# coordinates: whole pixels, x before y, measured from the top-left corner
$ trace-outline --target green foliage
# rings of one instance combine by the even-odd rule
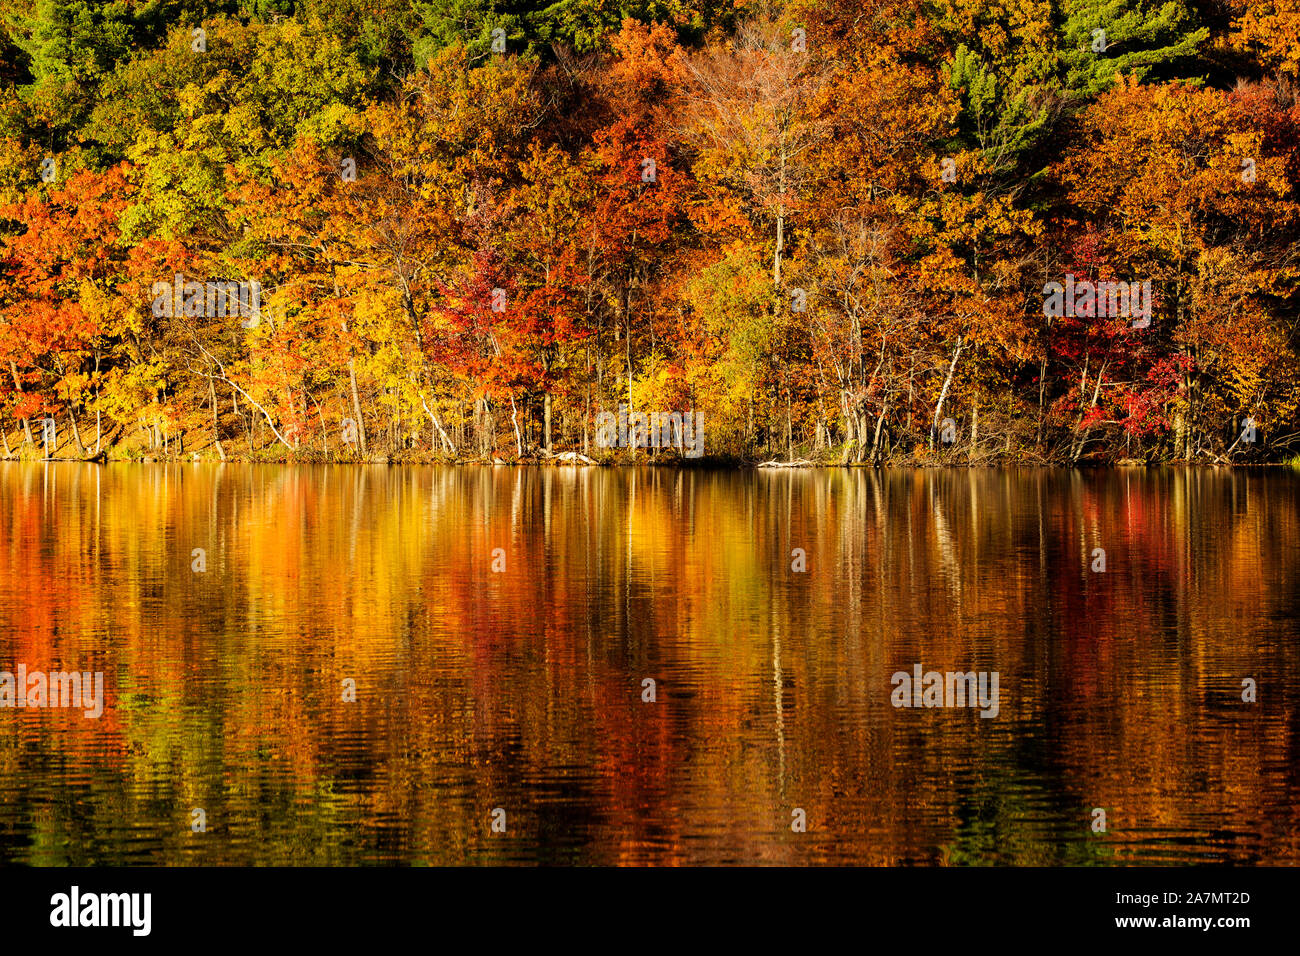
[[[994,70],[964,44],[960,44],[947,72],[949,86],[962,91],[963,110],[960,122],[960,130],[979,146],[989,169],[995,173],[1015,169],[1023,155],[1034,147],[1048,129],[1051,112],[1051,97],[1044,88],[1022,86],[1007,92],[1007,84],[1000,85]]]
[[[1064,88],[1075,99],[1093,97],[1111,88],[1119,76],[1130,75],[1140,80],[1157,68],[1176,65],[1192,56],[1209,35],[1208,28],[1196,26],[1195,13],[1181,0],[1170,0],[1158,6],[1137,0],[1063,0],[1064,19],[1060,27],[1061,59],[1065,69]]]
[[[606,48],[606,38],[617,31],[625,18],[647,23],[671,23],[682,37],[700,39],[710,27],[730,25],[736,8],[719,0],[636,0],[614,4],[600,0],[419,0],[412,5],[423,26],[413,48],[416,65],[422,65],[433,53],[458,42],[465,46],[474,62],[492,53],[492,31],[499,28],[505,32],[506,52],[533,55],[547,50],[553,43],[582,54]]]
[[[56,82],[93,83],[129,52],[135,29],[132,5],[124,0],[108,3],[92,3],[85,0],[37,0],[34,15],[20,20],[15,35],[17,46],[29,56],[31,75],[35,83]]]

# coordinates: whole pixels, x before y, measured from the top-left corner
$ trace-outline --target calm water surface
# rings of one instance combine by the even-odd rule
[[[1300,473],[1284,471],[1058,470],[719,472],[674,470],[0,464],[0,669],[103,671],[107,703],[97,721],[76,710],[0,708],[0,862],[46,864],[666,863],[1105,864],[1201,862],[1300,864]],[[895,709],[891,674],[923,669],[999,672],[1000,712],[991,720],[968,708]],[[192,808],[205,809],[208,832],[191,832]],[[1241,701],[1245,677],[1258,681],[1258,703]],[[490,832],[493,809],[506,810],[506,833]],[[1096,807],[1107,812],[1106,833],[1089,829]],[[806,812],[808,832],[791,832],[794,809]],[[794,548],[806,551],[807,572],[791,571]],[[1106,573],[1091,571],[1097,547],[1106,550]],[[643,679],[655,680],[655,702],[643,702]]]

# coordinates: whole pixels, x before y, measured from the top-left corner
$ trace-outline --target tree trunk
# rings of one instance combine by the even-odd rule
[[[882,403],[881,410],[878,416],[874,433],[871,459],[873,464],[879,461],[880,444],[883,422],[887,413],[888,407],[888,401]]]
[[[429,406],[421,394],[421,402],[433,425],[442,443],[444,450],[448,452],[453,458],[456,454],[456,447],[447,434],[436,415]]]
[[[1045,375],[1047,363],[1047,358],[1045,354],[1040,366],[1037,422],[1036,435],[1036,445],[1041,452],[1043,437],[1043,424],[1045,389]]]
[[[243,394],[246,401],[261,413],[265,423],[279,441],[291,451],[294,447],[276,427],[271,417],[264,407],[251,398],[249,394],[227,377],[225,381],[234,389]]]
[[[524,453],[523,446],[523,440],[519,428],[517,410],[513,395],[510,398],[512,413],[512,422],[516,438],[517,452],[518,457],[522,458]]]
[[[782,133],[779,150],[779,171],[778,190],[779,196],[776,213],[776,232],[774,256],[774,288],[780,289],[782,274],[782,261],[784,246],[784,223],[787,165],[787,145],[784,133]]]
[[[548,455],[552,453],[553,448],[552,441],[552,395],[549,390],[544,393],[543,404],[543,444]]]
[[[792,417],[791,398],[789,391],[787,391],[787,436],[788,460],[794,462],[793,447]]]
[[[625,306],[625,356],[627,379],[627,401],[629,421],[633,410],[633,376],[631,350],[630,306]],[[630,442],[629,453],[634,461],[637,453],[636,442]]]
[[[852,443],[855,439],[855,418],[849,406],[848,391],[841,388],[841,402],[842,414],[845,422],[846,444]]]
[[[590,388],[588,388],[584,406],[582,440],[582,453],[584,456],[589,454],[589,431],[590,409]]]
[[[84,458],[86,455],[86,450],[80,437],[79,431],[75,415],[69,407],[68,415],[75,443],[80,457]]]
[[[330,451],[327,426],[323,416],[323,412],[318,401],[313,398],[313,401],[316,405],[318,413],[318,418],[322,431],[322,440],[324,449],[327,455]]]
[[[215,393],[215,388],[213,379],[209,376],[209,382],[210,400],[212,408],[213,443],[222,462],[226,461],[226,456],[219,437],[219,424],[218,405]]]
[[[21,384],[15,362],[11,360],[9,364],[15,387],[15,391],[20,395],[24,394]],[[22,423],[27,443],[34,446],[35,444],[30,425],[29,418],[23,417]]]
[[[1086,428],[1081,427],[1071,450],[1071,463],[1077,462],[1085,446],[1087,437],[1091,430],[1090,426]],[[1097,403],[1106,365],[1104,363],[1099,371],[1095,388],[1091,399],[1090,410],[1095,407]]]
[[[941,418],[943,406],[947,396],[964,341],[964,336],[959,334],[949,369],[936,404],[929,440],[929,447],[933,451],[935,435]]]
[[[496,449],[496,438],[495,421],[492,411],[490,402],[487,397],[482,397],[476,403],[475,423],[478,434],[478,440],[481,457],[489,457],[490,454],[494,454]]]
[[[360,405],[355,372],[355,361],[349,357],[348,365],[353,413],[356,423],[357,435],[360,452],[363,457],[367,454],[367,442],[363,418]]]
[[[858,440],[856,433],[856,417],[849,404],[849,395],[847,389],[841,389],[841,406],[845,429],[845,444],[841,456],[840,465],[848,465]]]
[[[774,257],[774,287],[779,288],[781,283],[782,259],[784,240],[784,221],[783,208],[778,207],[778,211],[776,219],[776,233]]]

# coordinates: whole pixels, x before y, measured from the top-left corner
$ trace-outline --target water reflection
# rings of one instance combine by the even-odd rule
[[[104,671],[106,704],[98,721],[65,709],[0,709],[0,861],[38,863],[1010,863],[1300,862],[1297,760],[1300,477],[1289,471],[1068,470],[729,472],[671,470],[0,464],[0,669]],[[894,709],[890,675],[918,664],[928,671],[998,671],[1001,700],[996,720],[969,709]],[[1245,677],[1258,681],[1259,703],[1241,702]],[[1107,833],[1090,832],[1093,807],[1107,811]],[[205,809],[208,832],[191,832],[192,809]],[[491,833],[492,809],[505,809],[506,834]],[[795,808],[806,811],[808,833],[790,831]],[[344,702],[344,680],[356,681],[356,703]],[[1106,572],[1092,572],[1097,548],[1105,550]],[[802,548],[808,571],[791,571]]]

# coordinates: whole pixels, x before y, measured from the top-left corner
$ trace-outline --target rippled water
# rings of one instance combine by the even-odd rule
[[[101,718],[62,708],[0,708],[0,861],[42,864],[185,863],[1012,863],[1300,862],[1300,581],[1300,473],[1286,471],[1058,470],[727,472],[673,470],[0,464],[0,671],[103,671],[107,693]],[[922,670],[998,672],[998,716],[970,708],[894,708],[892,674]],[[1243,679],[1257,681],[1258,702],[1242,702]],[[207,832],[192,831],[193,809],[205,811]],[[1093,832],[1094,807],[1106,811],[1106,832]],[[792,571],[793,549],[805,551],[807,571]],[[505,833],[491,832],[495,808],[505,811]],[[791,830],[797,808],[806,814],[807,833]]]

